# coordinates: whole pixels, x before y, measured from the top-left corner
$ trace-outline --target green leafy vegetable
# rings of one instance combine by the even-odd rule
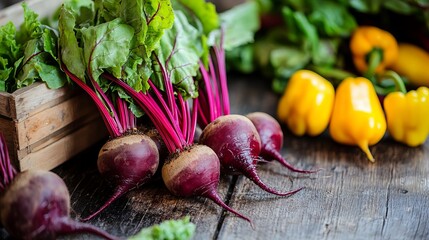
[[[205,1],[185,0],[176,0],[192,11],[201,22],[203,29],[204,33],[207,35],[212,31],[218,28],[219,26],[219,19],[214,4]]]
[[[42,81],[46,83],[48,87],[53,89],[61,87],[66,83],[66,78],[59,68],[57,53],[58,32],[54,29],[41,23],[37,14],[30,9],[25,2],[21,4],[24,10],[24,21],[18,29],[10,22],[0,28],[0,74],[1,78],[0,83],[0,91],[5,91],[12,92],[18,89],[32,84],[37,81]]]
[[[13,77],[12,74],[14,70],[14,64],[19,57],[21,50],[20,46],[17,42],[15,38],[16,34],[16,28],[12,22],[10,22],[0,27],[0,91],[10,91],[12,83],[11,81]]]
[[[195,98],[197,94],[196,88],[193,77],[197,76],[197,71],[199,67],[199,60],[201,56],[201,53],[195,44],[199,39],[200,34],[197,29],[190,24],[182,11],[175,11],[176,20],[175,20],[172,28],[166,31],[160,42],[160,47],[154,50],[154,63],[155,67],[154,76],[154,80],[161,89],[163,80],[167,77],[179,90],[185,98],[190,97]]]
[[[233,49],[239,46],[245,45],[247,43],[253,42],[254,38],[254,33],[259,29],[260,25],[258,14],[258,6],[255,2],[251,1],[243,4],[238,5],[231,9],[227,11],[220,14],[221,23],[225,35],[224,40],[223,46],[226,51]],[[214,45],[214,42],[221,38],[219,36],[221,30],[217,30],[212,33],[210,37],[210,45]]]
[[[149,227],[142,230],[136,235],[127,239],[132,240],[186,240],[191,239],[195,231],[195,225],[190,222],[190,217],[186,217],[179,220],[171,220],[165,221],[160,224]]]
[[[59,16],[59,20],[58,25],[60,33],[59,43],[61,51],[61,61],[68,67],[69,71],[75,75],[80,79],[84,81],[85,79],[85,73],[86,69],[84,61],[83,50],[79,45],[80,40],[76,35],[75,29],[79,29],[81,24],[84,26],[87,20],[83,20],[82,15],[88,17],[93,14],[83,14],[85,13],[89,13],[94,11],[94,5],[92,1],[81,2],[81,5],[76,5],[73,0],[72,2],[66,2],[61,9]]]
[[[133,39],[134,30],[131,26],[121,23],[121,19],[117,18],[109,22],[81,29],[83,44],[84,42],[84,54],[85,64],[89,67],[90,77],[97,81],[103,71],[107,70],[114,76],[118,78],[121,77],[122,66],[127,61],[132,37]]]

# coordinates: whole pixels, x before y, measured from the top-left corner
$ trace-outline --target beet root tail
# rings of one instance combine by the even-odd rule
[[[292,195],[298,192],[304,188],[304,187],[299,188],[288,192],[280,192],[268,186],[263,182],[262,181],[256,172],[256,170],[254,167],[246,169],[246,172],[243,172],[244,175],[251,180],[262,189],[267,192],[280,196],[287,196]]]
[[[55,225],[56,233],[60,235],[82,234],[84,233],[89,234],[95,235],[108,240],[117,240],[121,239],[121,238],[114,236],[101,229],[96,227],[89,224],[76,221],[73,220],[68,217],[64,217],[54,223]]]
[[[212,200],[214,202],[223,208],[230,212],[247,221],[251,224],[252,228],[254,228],[253,222],[247,217],[241,214],[224,203],[217,193],[214,189],[210,189],[212,190],[207,191],[200,196],[202,196]]]
[[[319,171],[319,169],[317,170],[305,170],[297,168],[287,161],[279,152],[274,149],[266,149],[266,154],[265,154],[267,158],[271,158],[277,161],[282,165],[286,167],[290,170],[294,172],[302,173],[307,174],[315,173]]]
[[[85,222],[90,220],[96,216],[106,208],[113,202],[120,197],[126,193],[132,188],[131,185],[118,185],[120,186],[116,187],[114,194],[95,212],[85,218],[81,219],[82,222]]]

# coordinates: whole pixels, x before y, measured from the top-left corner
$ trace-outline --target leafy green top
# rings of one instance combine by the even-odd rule
[[[46,25],[42,24],[36,13],[29,9],[25,1],[22,5],[24,12],[24,21],[18,31],[11,21],[0,28],[0,91],[12,92],[20,88],[30,85],[36,81],[42,81],[46,83],[49,88],[58,88],[63,86],[66,82],[66,77],[61,71],[58,66],[57,47],[58,36],[57,31]]]

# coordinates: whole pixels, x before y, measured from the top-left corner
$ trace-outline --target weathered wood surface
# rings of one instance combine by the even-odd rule
[[[253,219],[255,230],[246,222],[228,213],[210,201],[200,198],[180,198],[171,196],[159,180],[135,190],[120,199],[90,223],[119,236],[130,236],[142,228],[167,220],[189,215],[198,228],[194,239],[217,239],[221,240],[238,239],[405,239],[429,239],[429,144],[416,148],[409,148],[391,141],[388,137],[371,149],[376,159],[376,163],[372,164],[366,160],[365,155],[356,147],[344,146],[333,142],[327,134],[314,138],[292,136],[285,128],[285,141],[282,153],[293,163],[299,167],[309,169],[321,169],[318,173],[307,175],[292,173],[275,162],[260,166],[258,170],[263,180],[272,187],[284,191],[304,186],[302,191],[290,197],[285,198],[266,193],[243,177],[223,177],[219,189],[221,195],[229,205]],[[99,145],[95,145],[92,149],[53,170],[63,177],[70,191],[74,218],[84,217],[101,205],[113,190],[109,186],[98,174],[95,161]],[[232,113],[246,113],[254,111],[263,111],[274,114],[278,97],[270,92],[268,84],[245,77],[230,80]],[[94,239],[89,236],[81,235],[61,239]]]

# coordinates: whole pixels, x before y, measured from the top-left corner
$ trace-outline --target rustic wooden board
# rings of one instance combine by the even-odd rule
[[[314,138],[307,137],[301,138],[293,136],[285,129],[286,133],[283,154],[291,159],[290,161],[303,168],[322,168],[317,174],[304,175],[292,173],[277,163],[271,163],[259,168],[259,172],[264,181],[277,189],[288,189],[306,186],[304,190],[288,198],[277,197],[261,190],[247,179],[239,179],[231,200],[233,207],[251,217],[254,221],[256,229],[252,229],[247,223],[228,216],[218,235],[218,239],[417,239],[429,239],[429,161],[429,144],[416,148],[410,148],[394,142],[387,138],[371,148],[377,162],[372,165],[358,148],[340,145],[332,141],[327,134]],[[253,85],[251,89],[246,88],[246,81],[241,81],[231,83],[232,99],[232,106],[239,114],[257,110],[262,110],[275,115],[276,99],[260,85]],[[256,96],[263,101],[245,100],[250,96]]]
[[[0,131],[4,133],[7,140],[10,153],[15,165],[22,170],[29,169],[52,169],[98,141],[107,135],[107,133],[98,111],[90,99],[84,92],[67,87],[53,90],[48,88],[42,83],[35,83],[30,86],[18,90],[13,93],[0,92]]]
[[[261,178],[268,184],[276,189],[285,191],[304,186],[302,191],[290,197],[279,197],[265,192],[243,177],[223,177],[219,189],[221,195],[229,205],[253,219],[255,230],[246,222],[231,214],[226,213],[210,201],[199,198],[184,199],[171,196],[160,181],[153,182],[131,192],[112,205],[90,223],[119,236],[130,236],[140,229],[165,220],[190,215],[193,222],[197,224],[197,231],[194,239],[217,239],[221,240],[240,239],[327,239],[331,240],[356,239],[429,239],[429,142],[418,148],[410,148],[392,141],[388,137],[371,149],[376,159],[376,164],[369,163],[362,152],[355,147],[343,146],[332,141],[327,134],[317,137],[294,137],[285,128],[285,141],[282,154],[288,157],[296,166],[307,169],[322,168],[318,173],[307,175],[292,173],[275,162],[258,167]],[[102,179],[97,172],[95,160],[100,143],[53,170],[63,177],[71,193],[72,217],[77,219],[86,216],[102,204],[112,191],[107,182]],[[253,111],[275,112],[277,96],[270,92],[269,85],[249,77],[230,80],[232,113],[247,113]],[[92,239],[92,236],[80,235],[61,239]],[[0,239],[8,236],[4,231],[0,231]]]
[[[77,93],[75,91],[71,91],[71,89],[66,87],[54,90],[49,89],[44,83],[37,82],[29,86],[19,89],[13,93],[0,92],[0,115],[7,118],[14,119],[22,119],[33,115],[52,107],[68,98]]]

